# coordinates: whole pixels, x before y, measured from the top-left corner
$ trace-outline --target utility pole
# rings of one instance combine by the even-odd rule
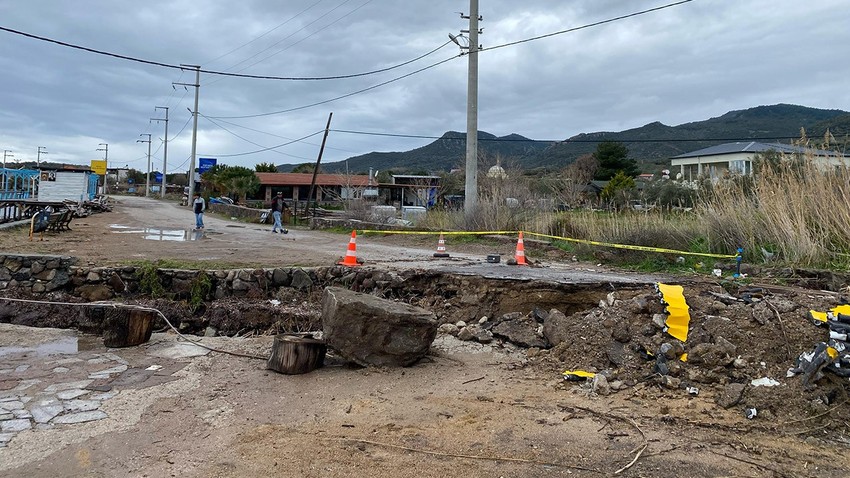
[[[2,189],[2,195],[5,196],[5,192],[8,188],[8,183],[6,167],[6,161],[7,157],[12,157],[11,150],[3,150],[3,165],[2,182],[3,180]]]
[[[200,65],[189,65],[181,64],[180,67],[195,69],[196,73],[196,79],[194,84],[174,83],[173,84],[184,86],[191,86],[195,87],[194,107],[193,116],[193,130],[189,176],[189,198],[187,202],[191,208],[194,195],[195,185],[195,173],[196,155],[197,133],[198,113],[200,78]]]
[[[478,0],[470,0],[470,12],[468,16],[461,15],[462,18],[469,18],[469,28],[467,32],[469,36],[468,59],[468,80],[466,158],[465,198],[464,205],[465,215],[468,219],[473,216],[478,206],[478,199],[477,180],[478,140],[477,136],[478,130],[478,52],[480,48],[478,41],[479,28],[477,23],[482,19],[479,15]]]
[[[40,156],[43,154],[48,154],[47,150],[46,152],[46,147],[38,146],[37,155],[37,169],[40,169]]]
[[[313,173],[310,187],[307,198],[307,202],[305,208],[305,216],[309,212],[310,202],[315,189],[315,185],[318,173],[320,168],[320,164],[328,135],[333,113],[330,111],[327,122],[316,164]],[[297,213],[297,203],[295,210]]]
[[[103,148],[97,148],[96,151],[105,151],[104,160],[106,163],[106,173],[104,176],[104,194],[108,194],[108,170],[109,166],[108,159],[108,143],[99,143],[98,146],[103,146]]]
[[[163,163],[162,169],[161,192],[161,198],[165,198],[166,188],[166,178],[167,156],[168,134],[168,117],[169,107],[162,107],[159,106],[155,107],[155,111],[158,109],[164,109],[165,113],[165,118],[152,118],[149,120],[159,122],[164,120],[165,126],[165,134],[164,142]]]
[[[151,134],[140,134],[140,136],[147,136],[147,140],[137,140],[137,142],[146,143],[148,144],[147,162],[146,185],[145,197],[149,197],[150,183],[151,159]]]

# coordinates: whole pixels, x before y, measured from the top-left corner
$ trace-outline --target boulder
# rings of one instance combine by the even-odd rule
[[[426,355],[436,335],[438,323],[434,314],[427,310],[402,303],[382,299],[372,295],[354,292],[344,288],[330,287],[324,290],[322,304],[323,337],[329,346],[338,352],[344,359],[366,366],[410,366]]]
[[[502,321],[492,327],[491,331],[494,336],[503,338],[517,345],[525,347],[534,347],[543,348],[547,346],[546,341],[537,334],[538,324],[534,318],[526,316],[521,316],[510,318]]]
[[[553,347],[567,340],[569,334],[568,329],[569,321],[565,314],[556,309],[552,309],[544,320],[543,329],[544,336]]]
[[[717,404],[725,409],[731,408],[731,407],[741,402],[745,389],[745,384],[737,383],[731,383],[726,385],[726,386],[721,394],[717,396],[716,401]]]

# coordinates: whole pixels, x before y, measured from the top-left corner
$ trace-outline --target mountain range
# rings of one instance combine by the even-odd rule
[[[530,169],[554,170],[562,168],[581,156],[595,151],[599,141],[621,141],[629,150],[629,156],[637,161],[642,172],[654,172],[670,162],[670,157],[727,142],[752,140],[768,143],[787,143],[801,137],[802,131],[820,147],[827,130],[836,140],[831,147],[845,150],[850,138],[850,112],[834,109],[826,110],[786,104],[779,104],[732,111],[721,116],[671,127],[657,121],[638,128],[615,132],[582,133],[559,142],[538,141],[516,134],[499,137],[479,130],[479,154],[487,158],[487,163],[495,164],[497,157],[503,166]],[[449,131],[431,143],[409,151],[399,152],[373,152],[322,165],[322,172],[344,172],[347,167],[350,172],[365,173],[371,168],[411,174],[435,173],[465,167],[466,133]],[[280,172],[291,171],[296,165],[278,165]]]

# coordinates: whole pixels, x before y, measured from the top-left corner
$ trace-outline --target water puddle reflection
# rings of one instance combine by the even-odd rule
[[[144,239],[158,241],[176,241],[180,242],[189,241],[196,241],[204,238],[204,231],[192,229],[173,229],[145,228],[131,228],[128,226],[113,224],[109,228],[116,229],[121,229],[112,232],[119,234],[141,234]]]

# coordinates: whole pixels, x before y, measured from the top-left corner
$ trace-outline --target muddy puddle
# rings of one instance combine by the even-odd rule
[[[23,354],[40,356],[59,355],[72,355],[84,351],[90,351],[102,346],[102,342],[100,337],[85,335],[78,336],[64,336],[29,345],[16,345],[0,346],[0,357],[12,355]]]
[[[136,234],[141,235],[145,240],[160,241],[174,241],[178,242],[195,241],[202,239],[205,235],[205,231],[192,229],[172,229],[150,228],[132,228],[128,226],[116,224],[111,224],[110,227],[115,234]]]

